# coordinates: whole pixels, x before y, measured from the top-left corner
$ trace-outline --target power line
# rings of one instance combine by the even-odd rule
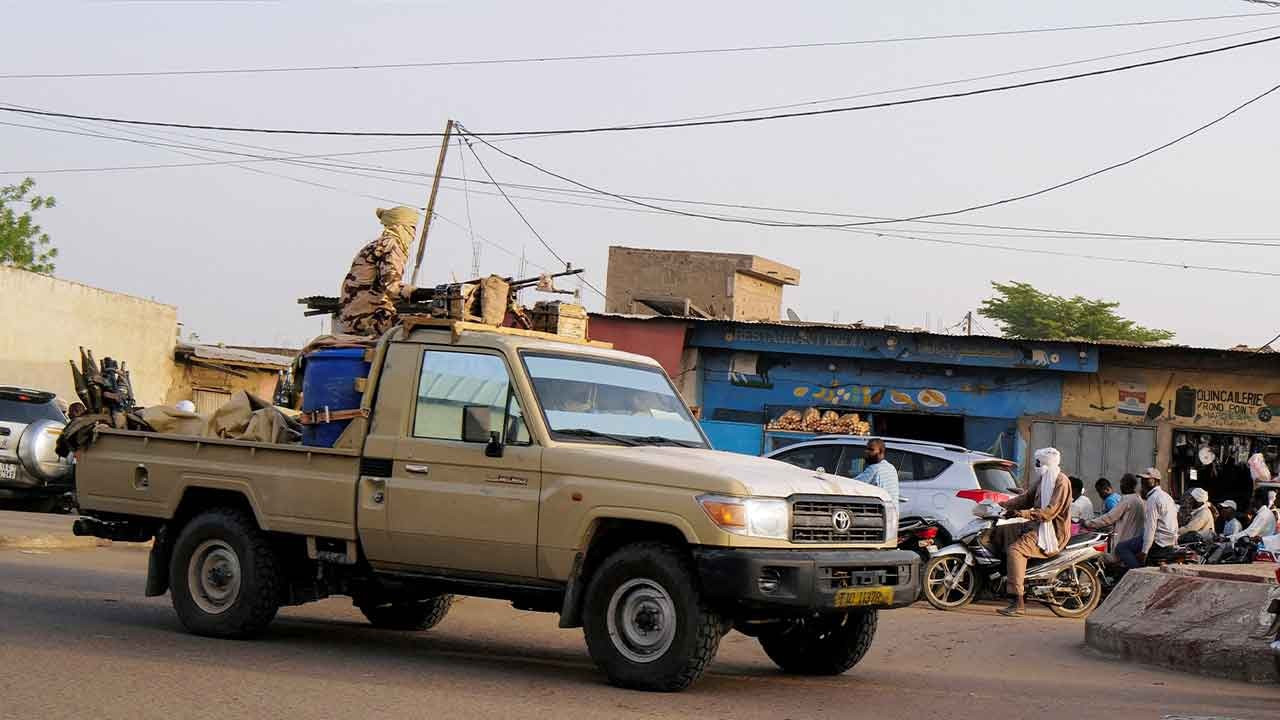
[[[687,116],[667,120],[662,122],[726,117],[751,113],[808,106],[959,84],[1081,64],[1176,47],[1184,46],[1277,29],[1280,25],[1270,25],[1265,27],[1099,56],[996,73],[827,98],[818,99],[711,114]],[[90,167],[0,171],[0,175],[9,174],[51,174],[185,168],[239,162],[232,160],[213,160],[202,162]],[[430,145],[363,151],[291,156],[295,158],[329,158],[420,150],[436,150],[439,145]],[[235,146],[284,152],[277,149],[180,133],[184,137],[222,143]],[[41,109],[10,103],[0,103],[12,107],[31,110]],[[533,138],[508,138],[505,142]],[[393,169],[379,168],[388,172]],[[253,161],[271,160],[267,158]]]
[[[483,172],[497,188],[507,202],[530,231],[538,240],[558,261],[567,266],[569,265],[546,241],[537,231],[506,193],[500,184],[496,183],[493,176],[475,151],[470,142],[466,142],[467,147],[472,153]],[[461,134],[465,142],[466,131],[464,129]]]
[[[543,246],[549,252],[567,268],[571,265],[561,257],[532,225],[527,218],[492,175],[470,142],[467,138],[469,131],[459,123],[457,123],[460,134],[467,147],[485,174],[530,231]],[[579,279],[603,298],[605,294],[591,283],[580,276]]]
[[[819,105],[918,90],[929,89],[1067,67],[1168,49],[1193,45],[1274,30],[1280,25],[1269,25],[1263,27],[1183,41],[1061,62],[948,80],[925,83],[895,88],[863,92],[847,95],[809,100],[769,106],[760,106],[739,110],[671,118],[659,121],[663,123],[709,119]]]
[[[1086,239],[1116,239],[1263,247],[1280,247],[1280,243],[1251,239],[1213,238],[1087,231],[1083,230],[947,221],[915,220],[917,224],[953,227],[980,228],[1015,231],[1011,233],[991,233],[912,228],[910,232],[981,237],[1021,237],[1035,239],[1058,240],[1065,236]],[[281,162],[326,172],[426,187],[426,182],[408,182],[360,171],[424,178],[431,178],[429,173],[377,166],[324,163],[302,160],[313,156],[268,156],[246,153],[234,153],[238,159],[188,163],[129,166],[122,168],[185,167],[208,165],[236,165],[253,162]],[[877,221],[883,224],[902,222],[896,218],[843,212],[789,208],[761,205],[693,200],[660,196],[626,193],[626,197],[678,204],[815,216],[857,218]],[[667,211],[616,205],[603,205],[525,196],[510,196],[521,199],[577,207],[661,214]],[[39,126],[0,122],[0,125],[9,125],[38,130],[167,147],[166,143],[154,143],[97,133],[60,130]],[[532,184],[504,182],[505,187],[585,197],[598,196],[598,192]],[[442,180],[495,185],[499,182],[444,176]],[[215,142],[282,152],[275,148],[211,139]],[[228,153],[232,151],[200,146],[178,145],[207,152]],[[0,174],[39,174],[40,171],[0,171]],[[501,198],[498,193],[472,192]],[[96,168],[83,168],[86,173]],[[314,156],[329,157],[337,154]]]
[[[1223,121],[1252,104],[1279,90],[1279,83],[1212,120],[1169,141],[1129,158],[1043,188],[964,208],[918,214],[910,217],[885,220],[868,220],[844,223],[803,223],[734,217],[683,210],[653,203],[592,186],[548,169],[495,146],[482,137],[476,136],[479,141],[504,156],[539,172],[583,189],[643,207],[684,216],[724,222],[773,227],[816,228],[843,228],[916,221],[960,214],[1012,203],[1045,194],[1081,182],[1136,162],[1179,143]]]
[[[230,165],[239,169],[300,184],[350,195],[394,204],[416,207],[420,210],[425,209],[411,202],[364,192],[252,167],[247,167],[233,160]],[[519,257],[513,251],[475,231],[435,211],[434,216],[467,232],[473,241],[478,238],[483,242],[513,257]],[[172,152],[190,157],[201,157],[193,153],[180,150],[168,143],[156,143],[89,132],[79,134],[106,139],[118,140],[162,147]],[[161,136],[133,131],[123,130],[132,134],[155,139]],[[200,148],[201,151],[224,153],[231,152],[215,148]],[[546,272],[553,272],[544,266],[534,263],[536,267]],[[73,132],[71,131],[60,131],[53,128],[36,128],[59,132]],[[72,123],[66,123],[74,127],[83,127]],[[249,162],[252,158],[247,158],[244,162]]]
[[[914,235],[856,228],[842,228],[834,227],[830,229],[882,238],[913,240],[927,243],[1061,257],[1117,263],[1143,265],[1179,269],[1201,270],[1255,276],[1280,277],[1280,273],[1214,266],[1206,266],[1157,261],[1135,258],[1125,258],[973,242],[921,237]],[[282,174],[234,165],[238,168],[306,185],[386,202],[413,206],[413,204],[402,200],[357,191]],[[477,232],[476,236],[486,243],[517,259],[523,258],[504,246],[490,240]],[[437,217],[464,231],[471,231],[468,227],[437,212]],[[585,284],[600,296],[605,297],[604,293],[592,283]],[[86,133],[97,138],[131,140],[92,133]],[[504,192],[507,201],[523,219],[523,215]],[[485,172],[495,186],[500,186],[488,172],[486,167]],[[468,142],[469,148],[479,162],[479,157]],[[541,236],[525,221],[540,241]],[[546,267],[535,264],[538,268],[551,272]],[[464,127],[459,129],[461,134],[468,134]],[[558,255],[548,246],[548,250],[559,259]],[[228,152],[215,149],[209,149],[214,152]],[[177,150],[170,150],[184,154],[190,154]]]
[[[1211,16],[1054,27],[848,40],[774,44],[712,48],[656,50],[571,55],[391,63],[190,69],[182,70],[44,73],[18,73],[0,74],[0,79],[65,79],[165,77],[343,71],[389,70],[498,65],[538,64],[608,60],[752,53],[770,51],[842,47],[940,40],[969,39],[1076,31],[1176,24],[1276,15],[1280,12],[1255,12]]]
[[[719,119],[542,130],[471,132],[474,137],[515,137],[573,135],[731,125],[838,114],[866,110],[887,108],[984,95],[1102,76],[1246,48],[1280,40],[1280,34],[1264,38],[1163,58],[1042,79],[936,95],[850,106]],[[120,124],[216,131],[295,135],[373,137],[442,137],[442,132],[390,131],[315,130],[252,127],[155,121],[5,107],[0,107],[0,111],[15,113]]]
[[[1132,258],[1126,258],[1033,248],[950,240],[935,238],[925,238],[907,234],[849,228],[830,228],[830,229],[892,239],[904,239],[936,244],[999,250],[1013,252],[1117,263],[1133,264],[1189,270],[1197,270],[1265,277],[1280,277],[1280,272],[1275,272],[1216,266],[1210,266]]]

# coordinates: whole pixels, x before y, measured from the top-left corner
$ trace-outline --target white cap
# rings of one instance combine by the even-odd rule
[[[1232,510],[1237,510],[1238,508],[1237,503],[1233,500],[1229,499],[1221,503],[1221,507],[1228,508]]]
[[[1157,481],[1162,480],[1162,476],[1160,470],[1154,467],[1148,467],[1143,473],[1139,474],[1139,477],[1144,478],[1156,479]]]
[[[196,407],[192,401],[188,400],[181,400],[176,405],[176,409],[184,412],[195,413]]]

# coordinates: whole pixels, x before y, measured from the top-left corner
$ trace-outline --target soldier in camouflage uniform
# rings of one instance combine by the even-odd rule
[[[397,323],[396,300],[409,297],[414,288],[402,282],[410,246],[415,236],[418,212],[412,208],[402,206],[390,209],[378,209],[376,213],[384,228],[380,236],[366,245],[357,253],[343,282],[340,293],[340,308],[335,329],[338,333],[379,337]]]

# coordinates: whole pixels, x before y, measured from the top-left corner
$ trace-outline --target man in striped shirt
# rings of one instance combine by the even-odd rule
[[[874,438],[869,440],[864,451],[865,469],[853,479],[879,487],[887,492],[892,500],[899,501],[899,481],[897,471],[885,458],[885,445],[882,439]]]

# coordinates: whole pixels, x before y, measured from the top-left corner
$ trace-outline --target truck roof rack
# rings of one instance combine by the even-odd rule
[[[400,315],[405,339],[417,328],[450,329],[452,342],[457,344],[463,331],[485,332],[593,347],[604,349],[613,349],[613,343],[576,338],[538,331],[490,325],[482,323],[457,320],[420,315]]]

